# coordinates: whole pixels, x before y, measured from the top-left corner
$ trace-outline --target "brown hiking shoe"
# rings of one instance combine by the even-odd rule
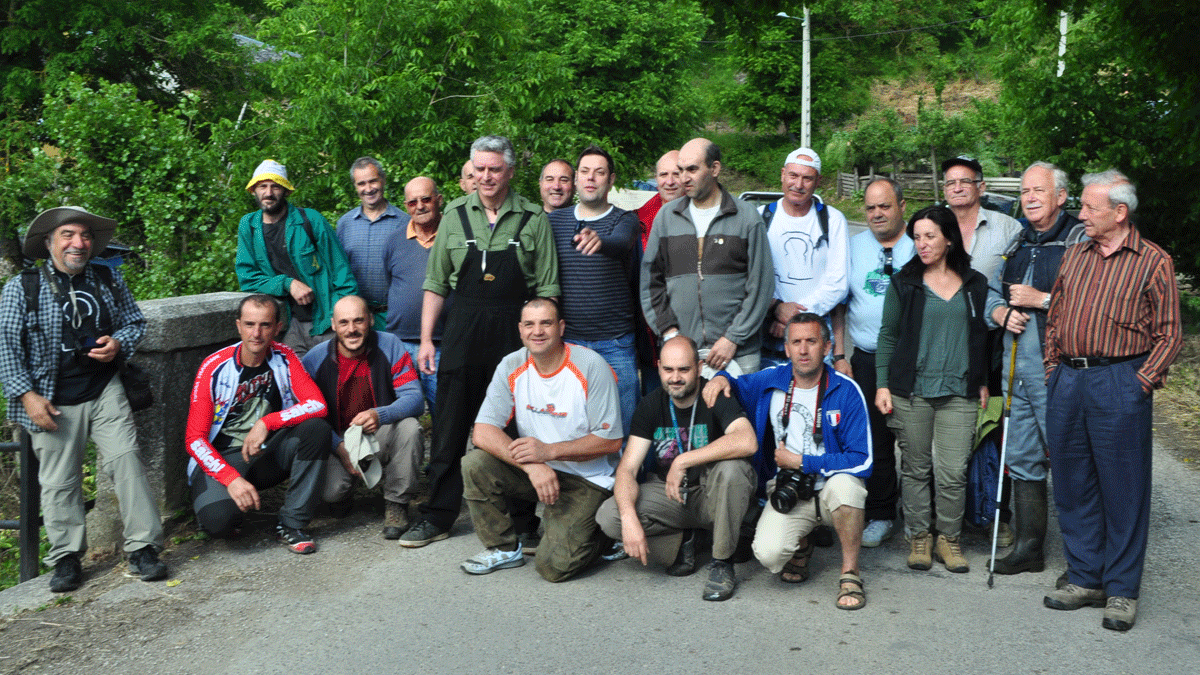
[[[944,563],[948,571],[956,573],[964,573],[969,572],[969,563],[962,554],[957,537],[952,538],[939,534],[934,551],[934,556],[938,562]]]
[[[407,511],[407,505],[387,500],[385,503],[385,519],[383,533],[384,539],[394,540],[399,539],[404,532],[408,529],[411,523]]]
[[[932,566],[932,558],[931,554],[932,536],[928,531],[912,534],[910,554],[907,560],[908,567],[917,570],[929,570]]]

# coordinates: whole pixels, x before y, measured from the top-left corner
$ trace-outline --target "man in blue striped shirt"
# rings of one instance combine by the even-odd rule
[[[567,342],[584,346],[599,353],[613,369],[617,377],[625,436],[640,396],[634,341],[636,303],[634,296],[637,267],[634,260],[634,251],[640,229],[636,214],[611,205],[607,198],[615,179],[613,160],[608,152],[594,145],[585,149],[579,157],[575,177],[579,203],[573,207],[556,209],[548,215],[558,254],[563,316],[566,322],[564,337]]]

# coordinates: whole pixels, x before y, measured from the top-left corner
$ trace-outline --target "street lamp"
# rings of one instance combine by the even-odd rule
[[[801,21],[803,26],[802,87],[801,136],[801,147],[811,147],[811,124],[810,120],[811,104],[810,47],[811,42],[810,33],[810,14],[807,5],[803,5],[803,18],[793,17],[781,11],[775,15],[779,17]]]

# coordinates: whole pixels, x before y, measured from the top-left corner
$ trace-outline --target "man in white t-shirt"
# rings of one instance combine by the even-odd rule
[[[518,327],[524,347],[506,356],[496,369],[475,422],[473,440],[479,450],[470,452],[461,462],[465,493],[476,532],[487,549],[460,564],[468,574],[483,574],[524,564],[524,554],[506,503],[509,497],[543,502],[545,532],[538,549],[536,568],[541,576],[551,582],[566,581],[591,564],[599,555],[597,509],[612,493],[623,428],[615,378],[611,367],[594,351],[562,341],[565,325],[555,301],[538,297],[523,306]],[[515,438],[507,430],[515,424]]]
[[[845,298],[848,288],[848,227],[846,217],[836,208],[824,204],[815,194],[821,175],[821,159],[814,150],[801,147],[788,154],[781,170],[781,182],[784,195],[778,202],[765,205],[761,210],[764,219],[775,272],[775,287],[768,317],[767,334],[764,338],[763,367],[789,363],[783,344],[784,327],[791,318],[801,312],[811,312],[827,319],[833,308]]]

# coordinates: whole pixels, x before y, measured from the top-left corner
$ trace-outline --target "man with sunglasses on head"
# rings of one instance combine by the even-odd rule
[[[835,370],[854,378],[867,400],[873,400],[876,391],[875,352],[882,319],[884,298],[893,274],[915,255],[915,244],[906,234],[905,205],[902,187],[892,179],[882,178],[869,184],[864,195],[866,221],[869,229],[850,238],[848,269],[849,293],[847,302],[834,308],[832,320],[836,340],[832,358]],[[866,519],[862,545],[866,547],[878,546],[894,534],[899,490],[896,471],[895,438],[883,415],[872,406],[868,406],[874,456],[872,474],[866,479],[867,495],[864,515]],[[854,346],[852,354],[846,350],[850,341]]]
[[[421,334],[421,314],[424,296],[423,285],[430,252],[434,244],[442,218],[443,197],[434,181],[429,177],[419,176],[407,182],[404,191],[404,205],[410,217],[406,227],[392,234],[384,246],[382,258],[384,279],[387,283],[387,330],[398,337],[415,364],[418,357]],[[422,390],[431,412],[436,399],[437,376],[436,372],[426,373],[418,370]],[[440,359],[440,349],[445,313],[444,309],[436,321],[433,333],[435,368]]]

